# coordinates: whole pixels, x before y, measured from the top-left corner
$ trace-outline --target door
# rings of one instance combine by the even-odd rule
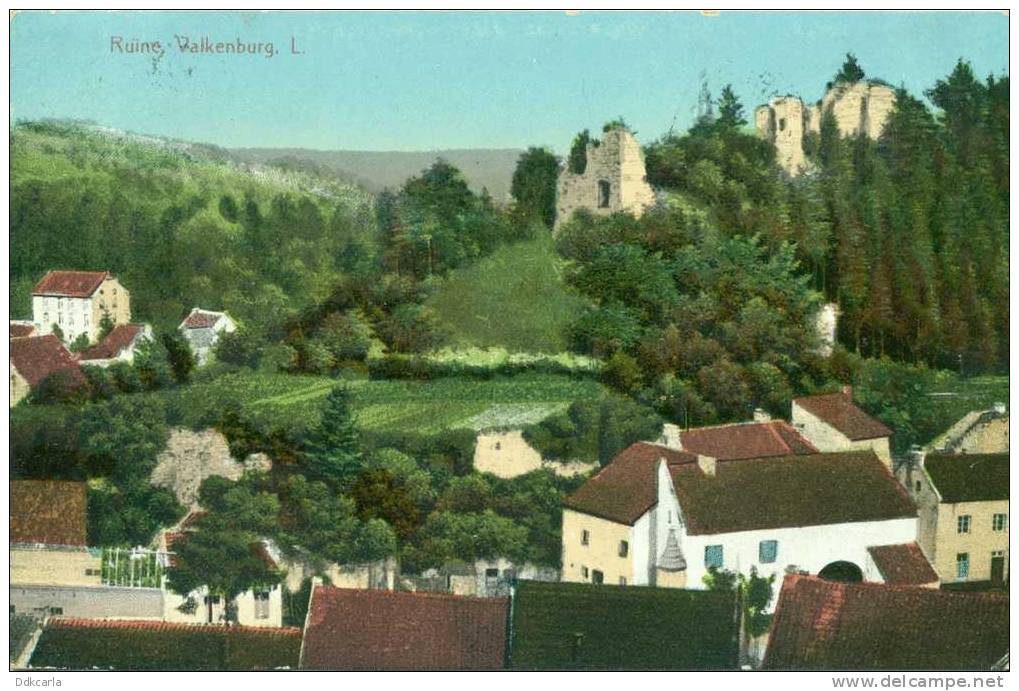
[[[993,587],[1002,587],[1004,583],[1004,563],[1005,561],[1003,552],[992,552],[991,563],[991,582]]]

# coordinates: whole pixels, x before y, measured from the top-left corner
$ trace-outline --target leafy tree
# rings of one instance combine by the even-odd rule
[[[852,84],[862,80],[865,76],[864,70],[860,66],[855,55],[851,52],[846,54],[844,62],[840,69],[835,75],[833,79],[833,83],[847,83]]]
[[[263,492],[255,492],[243,483],[231,483],[220,478],[211,478],[204,481],[200,491],[200,502],[209,511],[196,521],[195,530],[186,534],[175,547],[176,558],[167,572],[167,586],[175,592],[185,596],[204,586],[213,594],[221,595],[229,603],[246,590],[271,588],[280,582],[281,574],[267,564],[259,552],[259,542],[274,531],[280,503],[274,496]],[[227,606],[228,616],[234,608]]]
[[[335,494],[327,485],[321,482],[307,480],[303,475],[295,474],[286,479],[279,488],[280,512],[278,522],[278,544],[285,555],[306,562],[313,571],[321,572],[331,563],[347,563],[357,558],[357,542],[360,525],[356,512],[356,503],[347,496]]]
[[[436,566],[451,560],[473,561],[480,558],[493,558],[502,557],[517,562],[523,561],[527,554],[527,529],[511,520],[500,516],[489,509],[481,513],[464,514],[447,512],[435,512],[429,516],[420,532],[419,538],[420,552],[426,564]]]
[[[64,334],[62,328],[56,323],[52,323],[50,330],[52,334],[62,341],[64,340]]]
[[[264,341],[260,335],[244,328],[240,328],[234,332],[221,334],[215,348],[216,359],[223,362],[253,368],[257,367],[262,355]]]
[[[405,539],[410,536],[419,523],[420,517],[418,507],[410,493],[387,469],[368,469],[357,478],[350,490],[350,495],[357,504],[358,516],[364,521],[375,519],[381,519],[396,532],[397,536]]]
[[[518,160],[511,182],[511,193],[516,203],[516,213],[524,219],[539,218],[547,228],[552,228],[555,220],[556,206],[556,190],[559,168],[559,159],[547,149],[542,147],[530,147]]]
[[[79,427],[80,446],[86,457],[90,476],[108,477],[118,486],[125,487],[137,480],[146,480],[155,466],[158,454],[164,449],[169,433],[165,423],[166,415],[165,406],[158,399],[121,396],[107,402],[89,406],[83,410]]]
[[[357,548],[360,559],[367,562],[377,561],[395,555],[397,550],[397,536],[392,527],[382,519],[376,518],[371,518],[364,524],[357,541]]]
[[[738,128],[747,124],[743,107],[732,88],[731,84],[727,84],[722,90],[718,103],[718,117],[717,122],[719,126],[726,128]]]
[[[72,352],[79,352],[89,347],[91,343],[90,342],[87,334],[83,333],[74,339],[68,348]]]
[[[189,344],[179,332],[171,332],[163,335],[161,340],[166,352],[168,363],[173,375],[174,380],[179,384],[185,384],[189,382],[191,374],[196,366],[196,361]]]
[[[337,386],[330,391],[325,401],[320,422],[310,431],[305,441],[304,461],[310,478],[320,480],[335,490],[348,487],[361,468],[362,460],[359,438],[350,408],[350,394],[345,386]]]
[[[62,369],[55,371],[48,375],[31,390],[28,400],[35,404],[57,404],[66,403],[71,404],[84,402],[89,397],[88,384],[73,374],[73,370]]]
[[[581,175],[586,171],[587,163],[587,147],[591,144],[597,144],[597,140],[592,140],[589,131],[586,129],[576,135],[573,141],[568,158],[568,168],[571,173]]]

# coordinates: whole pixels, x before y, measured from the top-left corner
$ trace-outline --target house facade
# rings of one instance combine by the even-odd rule
[[[890,470],[892,463],[890,445],[891,429],[862,410],[853,402],[851,387],[845,386],[841,392],[795,398],[792,403],[791,421],[794,428],[822,452],[861,451],[872,450]]]
[[[65,343],[70,343],[83,333],[93,343],[98,336],[104,316],[108,316],[114,325],[129,324],[131,317],[129,292],[108,272],[72,271],[49,271],[32,290],[33,322],[40,334],[50,334],[58,327]]]
[[[833,578],[863,580],[871,547],[915,542],[917,528],[916,507],[873,451],[818,454],[726,461],[642,442],[631,446],[565,501],[563,523],[563,580],[572,582],[705,588],[704,579],[713,568],[748,574],[753,567],[763,576],[775,575],[778,582],[786,571],[809,572]]]
[[[227,313],[205,310],[195,307],[181,323],[178,328],[190,346],[198,365],[202,365],[207,362],[222,333],[231,333],[235,331],[237,326]]]
[[[898,469],[898,476],[918,507],[919,517],[917,541],[944,584],[975,582],[1000,588],[1008,582],[1009,569],[1009,458],[1007,453],[980,454],[923,453]]]

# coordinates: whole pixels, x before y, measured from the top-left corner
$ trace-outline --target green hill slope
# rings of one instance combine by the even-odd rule
[[[164,328],[175,325],[194,304],[213,309],[226,308],[243,320],[273,319],[322,299],[344,269],[340,258],[353,233],[373,234],[372,195],[337,179],[264,166],[236,164],[215,147],[131,134],[94,126],[59,122],[20,123],[11,128],[10,316],[23,318],[30,314],[29,292],[36,281],[49,269],[111,270],[131,293],[133,317]]]
[[[566,329],[586,303],[584,298],[565,287],[550,236],[545,235],[536,239],[505,246],[473,265],[453,272],[441,282],[427,304],[436,311],[442,322],[452,333],[457,345],[483,347],[500,346],[510,350],[538,352],[558,352],[566,349]]]

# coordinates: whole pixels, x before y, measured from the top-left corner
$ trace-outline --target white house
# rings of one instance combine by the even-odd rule
[[[791,420],[794,428],[821,452],[864,450],[873,450],[886,466],[891,468],[891,456],[889,442],[892,430],[860,409],[853,401],[851,387],[845,386],[840,392],[795,398],[792,403]]]
[[[195,307],[178,327],[182,334],[189,344],[198,364],[202,365],[206,363],[210,354],[218,342],[221,333],[232,333],[237,329],[236,324],[227,313],[205,310]]]
[[[748,574],[753,567],[763,576],[776,575],[776,589],[787,571],[805,572],[841,580],[861,580],[866,576],[884,581],[879,569],[871,568],[873,546],[914,544],[917,532],[917,509],[899,484],[872,450],[723,461],[654,444],[640,443],[631,446],[565,501],[563,524],[563,581],[701,588],[711,568]]]
[[[83,350],[78,353],[78,360],[81,365],[107,367],[118,362],[131,363],[140,345],[147,341],[151,341],[153,337],[151,326],[147,324],[122,324],[114,327],[101,342]]]
[[[49,271],[32,290],[33,323],[41,335],[53,333],[54,326],[58,327],[66,343],[70,343],[84,333],[91,342],[97,338],[104,316],[108,316],[114,325],[130,323],[130,295],[117,279],[105,271]]]

